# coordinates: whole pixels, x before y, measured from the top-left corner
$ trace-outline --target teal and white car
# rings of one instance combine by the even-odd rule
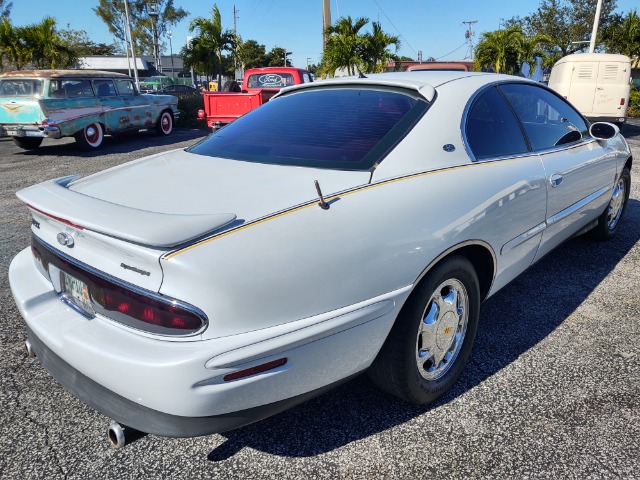
[[[155,128],[158,134],[166,136],[172,132],[174,120],[179,116],[177,97],[169,95],[141,95],[135,87],[133,79],[126,75],[103,71],[63,70],[36,70],[32,71],[15,71],[0,75],[0,137],[11,136],[18,147],[29,150],[40,146],[44,138],[75,137],[76,141],[83,149],[92,150],[101,146],[104,135],[142,129]]]

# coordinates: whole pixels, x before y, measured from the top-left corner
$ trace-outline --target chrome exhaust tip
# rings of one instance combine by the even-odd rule
[[[109,426],[107,431],[108,437],[112,448],[117,449],[124,447],[126,443],[125,436],[125,427],[116,422],[112,422]]]
[[[35,352],[30,341],[28,340],[25,341],[25,346],[28,359],[29,358],[35,358],[36,356]]]

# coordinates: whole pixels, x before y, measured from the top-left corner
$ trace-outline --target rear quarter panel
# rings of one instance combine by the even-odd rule
[[[495,255],[497,272],[494,291],[530,265],[539,241],[538,235],[501,255],[503,245],[544,220],[545,204],[544,174],[538,158],[530,158],[470,165],[399,178],[336,195],[325,194],[331,205],[330,210],[322,210],[315,202],[224,233],[161,260],[164,276],[161,292],[179,298],[204,310],[211,322],[205,337],[225,336],[286,323],[344,307],[414,284],[428,266],[444,252],[468,241],[485,245]]]

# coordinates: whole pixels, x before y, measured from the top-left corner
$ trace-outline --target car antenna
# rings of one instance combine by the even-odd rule
[[[331,207],[330,206],[324,199],[319,183],[316,179],[315,181],[315,185],[320,201],[318,204],[323,210],[327,210]]]

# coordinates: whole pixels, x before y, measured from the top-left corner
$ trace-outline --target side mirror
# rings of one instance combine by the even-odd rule
[[[589,132],[592,137],[601,140],[607,140],[612,138],[619,133],[619,128],[615,125],[610,123],[604,122],[597,122],[590,125]]]

